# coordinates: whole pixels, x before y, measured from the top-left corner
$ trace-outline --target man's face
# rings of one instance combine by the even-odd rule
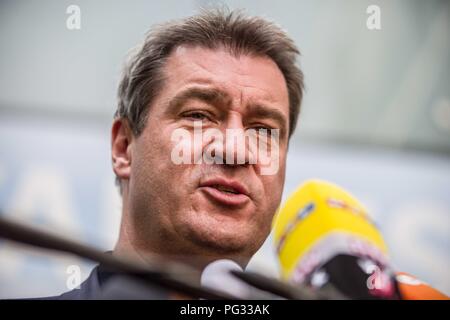
[[[210,256],[223,255],[251,257],[262,244],[270,231],[272,217],[280,203],[285,173],[285,161],[288,142],[289,120],[289,102],[285,79],[277,66],[270,58],[245,55],[237,57],[222,49],[213,50],[197,47],[178,47],[170,56],[164,69],[165,77],[164,87],[150,106],[145,130],[133,141],[131,152],[131,169],[128,190],[128,200],[137,243],[157,251],[175,254],[179,253]],[[275,174],[261,175],[260,164],[229,165],[223,164],[175,164],[170,156],[177,143],[171,139],[174,130],[181,129],[194,132],[194,122],[201,122],[203,130],[218,129],[226,137],[226,129],[279,129],[279,166]],[[205,148],[208,143],[203,143],[198,148]]]

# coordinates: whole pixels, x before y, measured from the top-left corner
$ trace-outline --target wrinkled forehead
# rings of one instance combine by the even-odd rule
[[[224,47],[220,47],[212,49],[199,46],[188,46],[185,45],[175,48],[168,58],[165,68],[165,78],[169,80],[166,84],[170,86],[170,89],[174,90],[193,83],[201,83],[214,85],[226,90],[231,91],[235,90],[235,94],[241,94],[246,91],[256,98],[265,100],[275,104],[279,107],[288,115],[289,111],[289,97],[285,79],[281,71],[273,60],[266,56],[251,54],[243,54],[236,55]]]

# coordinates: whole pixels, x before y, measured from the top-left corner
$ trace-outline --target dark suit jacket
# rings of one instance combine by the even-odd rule
[[[151,299],[164,300],[168,298],[168,292],[164,289],[155,285],[156,286],[151,286],[136,279],[125,275],[109,271],[101,266],[96,266],[85,281],[80,285],[80,289],[74,289],[57,296],[41,298],[38,299],[55,300],[131,300],[144,300]]]

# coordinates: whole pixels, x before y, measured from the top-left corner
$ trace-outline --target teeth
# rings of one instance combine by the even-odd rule
[[[230,193],[236,194],[239,192],[237,192],[233,189],[225,186],[219,185],[215,185],[216,189],[221,190],[219,191]]]

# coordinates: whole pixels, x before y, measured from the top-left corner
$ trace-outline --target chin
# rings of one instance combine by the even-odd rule
[[[243,210],[226,212],[208,203],[199,202],[192,206],[194,209],[179,215],[176,223],[178,231],[177,233],[182,236],[186,244],[191,247],[191,252],[199,255],[203,255],[223,257],[231,256],[250,257],[257,251],[264,241],[270,230],[270,224],[268,227],[267,234],[262,232],[262,226],[255,220],[250,218],[256,214],[247,208]],[[197,208],[202,208],[199,210],[194,210]]]
[[[196,248],[197,246],[199,252],[209,255],[247,255],[255,245],[254,241],[254,237],[248,237],[247,235],[240,232],[242,229],[231,223],[226,226],[216,224],[218,222],[203,226],[197,224],[188,226],[186,224],[184,232],[187,241],[191,242]]]

